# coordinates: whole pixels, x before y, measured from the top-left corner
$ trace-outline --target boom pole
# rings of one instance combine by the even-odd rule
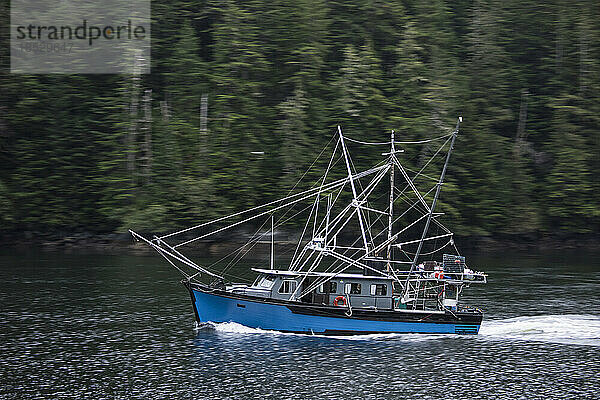
[[[338,131],[340,138],[341,145],[345,159],[349,179],[353,195],[353,204],[356,208],[356,211],[359,222],[360,227],[364,246],[366,254],[369,252],[368,244],[366,236],[361,212],[353,177],[351,170],[348,154],[344,141],[344,138],[340,127],[338,124]]]
[[[406,279],[404,291],[404,295],[408,294],[409,286],[409,281],[410,277],[413,272],[422,248],[424,240],[427,234],[430,223],[433,216],[439,194],[444,181],[445,175],[450,158],[459,129],[460,124],[462,121],[462,117],[459,117],[454,131],[452,135],[452,139],[440,177],[433,200],[422,235],[409,272]]]

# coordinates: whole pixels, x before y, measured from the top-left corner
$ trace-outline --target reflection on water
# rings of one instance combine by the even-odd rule
[[[490,272],[490,285],[468,291],[470,303],[488,310],[479,336],[417,335],[373,335],[335,338],[267,332],[228,323],[194,329],[190,301],[176,274],[154,257],[75,255],[40,253],[0,255],[0,277],[2,281],[0,324],[0,398],[125,398],[246,399],[252,398],[293,399],[329,399],[352,398],[377,399],[419,398],[428,399],[503,398],[547,399],[598,397],[597,377],[600,372],[600,312],[597,283],[600,276],[592,256],[573,258],[561,256],[472,257],[472,265]]]

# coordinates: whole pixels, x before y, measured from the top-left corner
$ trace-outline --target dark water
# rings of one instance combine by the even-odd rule
[[[41,398],[246,399],[479,399],[599,399],[600,393],[600,265],[598,255],[565,254],[527,256],[498,254],[468,258],[471,266],[491,273],[488,286],[469,290],[469,302],[488,311],[480,333],[477,337],[428,335],[377,335],[340,339],[272,333],[223,323],[209,329],[195,330],[189,298],[176,272],[164,265],[158,257],[40,252],[4,252],[0,254],[1,303],[0,322],[0,398]]]

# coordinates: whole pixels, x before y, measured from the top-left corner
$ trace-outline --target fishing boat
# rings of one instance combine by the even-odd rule
[[[304,190],[292,190],[284,198],[161,236],[146,237],[131,230],[133,237],[153,248],[184,276],[182,282],[189,292],[197,324],[233,322],[254,328],[315,335],[347,335],[385,333],[477,334],[483,317],[481,309],[463,304],[460,298],[464,288],[485,283],[488,275],[470,268],[456,246],[453,233],[442,221],[439,201],[447,169],[462,119],[458,118],[455,128],[437,137],[398,141],[393,131],[384,142],[368,142],[345,136],[340,126],[310,168],[315,166],[325,150],[333,148],[327,166],[312,186]],[[212,237],[222,237],[244,223],[255,227],[262,221],[254,236],[221,262],[206,265],[192,260],[187,249]],[[291,257],[275,256],[274,234],[276,229],[303,213],[305,217],[304,227],[298,235]],[[270,235],[270,260],[250,269],[254,279],[246,283],[234,278],[229,271],[256,245],[267,243]],[[383,152],[361,152],[363,163],[366,155],[382,155],[372,167],[361,171],[355,170],[350,146],[384,148]]]

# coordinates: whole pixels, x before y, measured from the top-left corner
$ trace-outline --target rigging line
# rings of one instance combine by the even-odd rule
[[[337,257],[326,269],[324,272],[329,273],[329,272],[333,273],[338,274],[344,271],[347,267],[345,268],[342,261]],[[322,284],[332,279],[332,277],[324,277],[317,279],[314,283],[314,287],[317,287]],[[348,257],[354,257],[359,253],[363,251],[363,249],[356,251]],[[358,236],[350,246],[353,246],[362,239]],[[344,251],[343,250],[342,255],[344,256],[351,251],[348,249]],[[382,216],[379,216],[378,219],[382,218]],[[348,217],[349,220],[352,217]]]
[[[367,254],[364,257],[369,256],[372,254],[376,254],[380,251],[381,251],[389,244],[393,243],[400,235],[400,234],[404,232],[422,220],[425,216],[422,216],[416,220],[412,222],[408,225],[404,227],[404,228],[393,235],[388,239],[383,242],[378,246]]]
[[[298,257],[293,260],[294,261],[290,263],[289,270],[294,271],[296,271],[298,266],[300,262],[308,251],[308,247],[307,246],[308,242],[307,242],[298,255]]]
[[[260,240],[265,234],[264,233],[257,237],[256,235],[260,232],[268,220],[268,219],[263,222],[247,242],[243,244],[238,248],[223,257],[210,265],[209,267],[212,267],[218,264],[222,261],[233,255],[232,262],[231,260],[225,268],[224,268],[223,272],[227,271],[232,265],[237,256],[242,252],[244,248],[252,242]],[[234,262],[237,263],[239,260]],[[243,256],[239,258],[241,259],[243,257]]]
[[[322,252],[318,254],[313,263],[306,272],[305,272],[303,277],[292,294],[290,296],[288,300],[292,300],[298,291],[299,290],[301,289],[302,285],[308,276],[308,274],[314,270],[317,267],[321,260],[324,256]],[[305,295],[309,292],[305,293],[301,292],[301,295],[298,297],[301,298]]]
[[[296,183],[288,192],[286,196],[290,196],[289,195],[297,186],[308,173],[312,168],[321,156],[325,151],[326,149],[336,136],[332,134],[332,136],[328,143],[326,144],[317,157]],[[339,137],[336,143],[336,150],[339,143]],[[334,153],[335,155],[335,151],[334,149]]]
[[[430,175],[423,174],[419,174],[419,175],[434,181],[437,181],[437,178],[429,176]],[[407,167],[403,167],[406,168],[404,169],[415,174],[417,174],[417,171],[414,170]],[[414,178],[413,179],[414,181]]]
[[[452,138],[448,138],[438,149],[429,159],[416,175],[412,177],[413,182],[424,170],[437,156],[446,145],[451,139]],[[406,185],[405,187],[402,191],[402,192],[407,191],[405,190],[409,188]]]
[[[337,266],[341,264],[341,260],[337,259],[332,263],[331,263],[327,269],[324,271],[327,272],[332,271],[332,270],[336,271]],[[354,240],[354,242],[350,245],[353,246],[362,239],[359,237]],[[350,206],[347,206],[342,212],[342,214],[345,214],[350,208]],[[353,256],[364,250],[360,250],[355,252],[352,256]],[[344,255],[350,251],[351,250],[346,250],[342,252]],[[352,218],[352,216],[348,216],[347,219],[348,220]],[[303,251],[307,250],[306,246]],[[328,281],[327,280],[326,278],[324,282]],[[381,218],[381,216],[377,218]],[[332,236],[335,237],[335,235]],[[340,216],[339,214],[338,217]]]
[[[370,239],[371,246],[372,244],[373,246],[373,239],[372,234],[368,227],[370,223],[370,215],[368,211],[368,209],[365,213],[365,216],[366,230]],[[357,170],[352,159],[349,157],[350,164],[354,171],[355,174]],[[361,191],[364,192],[364,188],[360,180],[357,180],[358,186],[359,186]],[[365,197],[365,203],[369,204],[368,203],[368,197]]]
[[[308,256],[302,265],[301,268],[303,268],[306,264],[312,257],[314,253],[314,252],[308,255]],[[253,267],[258,267],[260,268],[262,264],[254,264]]]
[[[404,190],[400,191],[401,190],[397,190],[399,193],[398,199],[402,196],[402,200],[406,203],[411,204],[409,200],[411,199],[407,196],[403,194],[404,192],[408,187],[409,186],[405,186]],[[448,228],[439,221],[437,219],[433,219],[433,222],[445,231],[449,233],[451,232]],[[427,192],[425,194],[423,197],[426,197],[437,185],[438,184],[434,185],[433,185],[431,189]],[[415,208],[421,213],[425,214],[428,212],[423,210],[416,206]],[[455,250],[457,250],[458,251],[459,250],[455,248]]]
[[[350,248],[340,253],[344,256],[350,258],[354,257],[359,253],[363,250],[361,249],[357,251],[356,251],[352,254],[350,256],[346,256],[346,254],[350,252],[352,248]],[[342,261],[338,259],[338,261],[334,262],[331,267],[338,264],[342,263]],[[360,239],[361,238],[357,238],[350,246],[354,246]],[[400,282],[394,270],[392,270],[392,272],[395,278]],[[384,232],[386,232],[386,230],[384,230],[379,233],[376,237],[380,235]],[[364,256],[360,258],[361,260],[367,258],[367,255]],[[379,216],[375,222],[384,216],[381,216],[383,215]],[[328,268],[326,272],[330,270],[332,268]]]
[[[315,289],[321,285],[332,279],[336,275],[343,272],[348,267],[344,267],[344,266],[339,258],[335,258],[334,261],[324,272],[325,273],[336,274],[333,276],[320,276],[316,278],[311,285],[309,285],[303,294],[304,295]]]
[[[368,227],[369,227],[370,223],[370,215],[368,210],[367,209],[365,213],[366,225],[367,229],[366,230],[369,236],[371,245],[374,245],[373,240],[372,233]],[[349,157],[350,164],[354,171],[355,174],[357,170],[352,159]],[[364,188],[360,180],[357,180],[358,185],[360,188],[360,190],[364,192]],[[365,203],[369,204],[368,203],[368,197],[365,197]]]
[[[211,268],[231,256],[233,256],[232,260],[228,264],[223,270],[222,274],[223,273],[228,270],[239,262],[255,245],[261,238],[265,236],[267,232],[262,234],[257,237],[257,235],[268,221],[267,218],[247,242],[243,244],[238,248],[210,265],[208,268]],[[294,208],[292,207],[285,212],[278,220],[275,226],[279,226],[281,220]],[[289,218],[281,223],[282,224],[288,221],[307,209],[304,208],[293,216]],[[250,245],[253,241],[254,243],[242,256],[238,258],[246,246]]]
[[[222,274],[223,273],[225,273],[233,267],[237,265],[249,252],[253,249],[263,236],[262,234],[261,236],[250,245],[249,242],[245,244],[241,247],[237,253],[223,270]]]
[[[295,270],[299,262],[308,249],[308,242],[307,242],[300,253],[300,254],[296,260],[291,260],[293,261],[290,265],[290,270]],[[343,191],[345,184],[340,187],[337,194],[335,200],[330,204],[330,210],[336,202]],[[345,214],[350,207],[351,206],[347,206],[340,214]],[[322,221],[317,231],[321,234],[321,228],[324,222],[326,221]],[[303,239],[303,234],[298,242],[298,246],[302,245],[301,244]]]
[[[224,269],[223,272],[230,268],[236,259],[238,255],[242,253],[243,249],[251,243],[255,241],[257,242],[269,231],[266,231],[258,236],[257,235],[262,229],[265,225],[268,219],[263,222],[247,242],[243,244],[237,249],[230,253],[223,258],[227,258],[235,253],[237,253],[228,264]],[[224,259],[222,259],[210,265],[212,266],[218,263]],[[243,256],[239,258],[241,259],[243,257]]]
[[[377,218],[372,222],[370,222],[369,229],[375,229],[375,224],[376,226],[377,222],[381,221],[381,218]],[[374,209],[369,210],[377,213],[385,215],[389,215],[389,211],[382,211]],[[383,193],[377,197],[371,203],[375,203],[381,199],[382,197],[387,196],[387,193]],[[386,230],[388,226],[388,225],[382,222],[385,227]],[[372,238],[374,240],[379,234]],[[386,209],[387,210],[389,209],[389,205]]]
[[[309,285],[302,294],[303,295],[307,294],[314,290],[321,284],[332,279],[350,268],[356,265],[360,267],[368,269],[374,272],[378,273],[383,276],[389,277],[393,279],[393,277],[385,273],[360,262],[364,257],[362,257],[356,260],[344,256],[339,253],[332,251],[328,251],[327,254],[335,258],[337,258],[348,264],[347,266],[342,265],[339,271],[333,273],[331,277],[325,277],[324,282],[319,283],[313,282],[313,284]]]
[[[298,244],[290,262],[290,269],[295,263],[295,259],[299,249],[302,242],[307,229],[311,218],[313,213],[315,210],[315,205],[313,205],[313,207],[307,219],[307,221],[305,225],[301,235],[299,239]]]
[[[157,252],[175,268],[189,281],[192,277],[200,273],[200,271],[199,271],[195,274],[192,276],[191,276],[186,273],[180,268],[169,258],[160,250],[156,249]]]
[[[316,252],[314,251],[310,253],[304,261],[295,271],[301,271],[302,269],[308,262]]]
[[[326,270],[326,272],[338,270],[338,265],[343,263],[338,259],[331,264]],[[399,220],[414,207],[419,204],[420,204],[418,200],[406,210],[393,221],[394,224]],[[326,279],[317,279],[315,283],[314,287],[318,287],[318,285],[322,284],[332,278]],[[338,274],[345,270],[343,265],[340,266]],[[360,236],[350,245],[352,246],[360,240]],[[425,195],[426,196],[437,186],[433,186]],[[356,256],[361,250],[353,253],[350,257]],[[382,230],[380,233],[375,236],[375,238],[382,234],[386,230]],[[342,253],[345,256],[351,250],[347,250]],[[402,194],[400,194],[393,200],[395,201],[399,199]],[[375,222],[377,222],[383,216],[379,216]],[[406,257],[410,260],[409,256],[405,254]],[[397,277],[394,271],[394,277],[397,278]],[[349,220],[352,217],[348,217]]]
[[[267,218],[247,242],[240,247],[229,254],[220,260],[215,263],[211,264],[211,266],[234,254],[236,252],[238,252],[238,256],[244,248],[253,242],[255,242],[249,250],[243,255],[236,260],[236,255],[224,270],[227,270],[241,260],[254,246],[258,241],[268,233],[268,230],[256,238],[256,236],[268,221]],[[275,226],[279,227],[281,220],[295,207],[293,206],[286,211],[278,220]],[[306,210],[306,207],[293,216],[294,217],[305,210]],[[280,224],[287,222],[290,218],[287,219]]]
[[[421,256],[433,254],[442,250],[450,244],[451,244],[453,240],[449,240],[448,242],[439,248],[430,252],[426,253],[422,253],[420,254]],[[413,253],[406,251],[402,251],[406,254],[414,255],[417,253]],[[407,256],[409,259],[411,258]]]
[[[268,231],[266,231],[258,237],[252,239],[254,241],[249,241],[241,247],[239,252],[223,271],[222,273],[226,271],[235,265],[253,249],[259,242],[262,238],[268,234]],[[281,218],[279,219],[277,224],[273,227],[277,227],[289,221],[308,209],[312,205],[309,205],[304,208],[280,223]],[[242,255],[242,250],[249,245],[250,245],[244,253]],[[268,219],[261,225],[261,227],[265,225]],[[237,260],[234,258],[238,257]]]
[[[345,214],[351,206],[351,204],[349,204],[335,217],[330,222],[330,227],[336,226],[334,225],[338,223],[339,219],[343,218],[343,214]],[[344,185],[340,189],[334,200],[331,205],[332,209],[335,204],[343,191]],[[323,226],[326,220],[322,220],[317,229],[318,234],[320,235],[322,234]],[[372,167],[372,169],[379,168],[387,165],[382,162],[379,162]],[[367,186],[367,189],[374,182],[380,179],[376,176]],[[365,192],[363,190],[358,197],[362,197]],[[384,176],[387,171],[385,172],[381,172]]]
[[[431,220],[439,227],[448,233],[451,233],[450,229],[449,229],[439,221],[435,218]],[[414,207],[419,213],[426,214],[429,212],[424,210],[418,207],[419,202],[415,202],[415,206]],[[402,200],[407,204],[411,204],[410,199],[408,196],[402,194],[398,197],[402,196]],[[425,193],[424,197],[428,195],[430,193],[435,189],[437,185],[433,185],[431,189],[427,192]]]
[[[396,161],[396,165],[397,165],[401,173],[405,179],[412,189],[415,194],[425,207],[429,208],[428,204],[427,204],[422,196],[414,184],[413,180],[409,177],[404,168],[396,159],[396,158],[392,156],[394,161]]]
[[[294,186],[288,193],[288,196],[293,190],[300,182],[304,178],[308,172],[320,157],[329,145],[334,139],[335,135],[333,135],[329,141],[323,149],[319,155],[303,175]],[[332,167],[332,162],[336,152],[339,145],[339,137],[334,148],[328,167],[328,171]],[[284,218],[287,213],[291,211],[295,206],[293,206],[285,212],[279,219],[276,225],[279,226],[279,222]],[[310,187],[312,190],[316,186],[321,179],[320,177]],[[333,164],[336,165],[342,157],[341,155]],[[326,178],[327,172],[323,176],[323,185]],[[310,214],[305,227],[305,230],[310,220]],[[297,250],[300,245],[303,235],[298,244]],[[314,201],[318,201],[318,194],[317,196]],[[302,210],[303,212],[306,208]],[[294,253],[295,258],[296,253]],[[312,216],[312,210],[311,213]]]
[[[364,191],[357,195],[356,199],[358,200],[364,196],[365,198],[368,197],[375,188],[379,182],[385,175],[389,166],[384,164],[380,167],[376,167],[381,168],[379,172],[369,183]],[[347,204],[341,212],[330,221],[330,229],[335,228],[339,222],[343,219],[345,215],[353,206],[353,202]],[[324,221],[322,221],[317,231],[319,235],[323,235],[322,228]],[[332,237],[337,235],[339,232],[338,230]],[[358,207],[353,207],[356,209]],[[341,192],[337,195],[341,194]],[[337,196],[336,199],[337,202]]]
[[[162,256],[174,267],[178,270],[189,280],[200,274],[202,271],[212,276],[218,276],[216,272],[211,271],[211,267],[215,264],[214,263],[209,266],[203,268],[193,275],[189,276],[166,256],[163,249],[158,247],[154,249]],[[179,256],[181,256],[183,260],[189,261],[190,263],[194,264],[191,260],[176,250],[172,248],[164,241],[157,239],[158,243],[162,242],[171,250],[175,252]],[[250,282],[252,280],[227,273],[223,272],[219,272],[224,276],[226,275],[235,278],[239,280]],[[228,254],[225,258],[229,256]]]
[[[287,193],[286,197],[290,195],[293,191],[304,178],[312,168],[325,151],[326,149],[331,143],[335,137],[333,134],[329,141],[323,148],[319,154],[312,163],[291,189]],[[284,213],[277,221],[276,226],[279,226],[280,221],[295,207],[293,206]],[[312,189],[317,185],[318,180],[311,185],[310,189]],[[333,152],[332,157],[336,150],[339,144],[339,138],[336,144],[336,146]],[[297,212],[294,216],[299,214]],[[263,225],[267,222],[265,221]],[[331,165],[331,159],[330,162]]]
[[[448,228],[447,228],[440,222],[435,218],[436,217],[432,218],[432,222],[433,222],[438,226],[436,227],[440,228],[449,234],[452,233]],[[415,208],[418,212],[422,214],[422,216],[426,215],[429,213],[423,210],[416,207]],[[408,203],[407,201],[403,199],[404,201]]]
[[[335,198],[331,204],[330,209],[332,211],[333,207],[336,203],[339,198],[345,187],[345,185],[341,186],[337,193]],[[323,224],[325,224],[327,220],[322,220],[317,230],[318,233],[321,234],[321,230],[324,229]],[[330,228],[335,222],[335,217],[334,220],[330,222]],[[330,217],[331,215],[331,211],[330,212]]]
[[[419,141],[395,141],[395,144],[422,144],[427,143],[449,137],[450,136],[454,133],[452,131],[451,133],[438,137],[430,139],[427,139]]]
[[[413,178],[413,181],[417,176],[422,175],[423,175],[427,177],[430,177],[422,173],[424,170],[437,156],[451,140],[451,137],[444,142],[428,160],[419,171]]]
[[[164,244],[168,249],[172,251],[179,256],[185,260],[193,264],[195,264],[194,262],[180,252],[175,249],[171,246],[165,241],[160,239],[155,236],[154,235],[153,241],[157,241],[155,242],[159,245]]]
[[[417,201],[413,203],[412,203],[410,207],[407,209],[401,214],[394,219],[393,224],[397,223],[400,219],[404,217],[411,209],[420,203]],[[376,239],[383,233],[387,231],[386,230],[382,230],[373,238]],[[361,238],[357,238],[350,246],[354,246],[360,239]],[[435,185],[424,195],[427,196],[434,188],[435,190]],[[394,198],[394,202],[396,202],[400,197],[400,195],[399,195]],[[384,215],[380,215],[376,220],[376,222],[381,219]],[[345,256],[347,252],[348,254],[348,250],[343,252]],[[356,252],[351,256],[355,256],[358,252]]]
[[[311,218],[312,214],[315,210],[315,207],[313,203],[312,208],[304,228],[301,236],[300,237],[293,256],[291,260],[290,261],[289,269],[293,269],[293,267],[296,263],[296,261],[300,259],[304,253],[304,248],[300,253],[299,259],[295,259],[302,242]],[[302,210],[302,212],[306,210],[307,208],[311,206],[309,205]],[[299,212],[292,217],[287,220],[289,220],[299,214]],[[282,253],[287,255],[290,251],[286,252]]]
[[[454,249],[456,252],[456,254],[460,256],[461,255],[456,245],[454,240],[452,240],[452,244],[454,248]]]
[[[268,231],[265,232],[250,242],[245,243],[224,269],[223,271],[227,271],[236,265],[259,243],[262,238],[268,234]]]
[[[222,275],[227,276],[233,278],[237,279],[235,280],[240,280],[246,282],[251,282],[254,280],[247,277],[240,277],[239,275],[235,275],[230,273],[225,273]]]
[[[290,265],[290,269],[292,270],[296,270],[296,267],[299,262],[308,249],[308,246],[307,248],[309,242],[307,242],[300,253],[300,254],[297,259],[293,260],[293,261]],[[343,191],[345,185],[340,187],[336,196],[336,197],[330,206],[330,211],[333,207],[333,206],[338,199],[340,195]],[[321,234],[321,227],[325,221],[322,221],[317,231]],[[300,246],[302,242],[303,236],[303,234],[298,242],[298,246]],[[350,207],[348,206],[341,212],[345,214]],[[294,258],[296,254],[296,252],[295,251]]]
[[[244,245],[238,249],[232,252],[221,258],[220,260],[213,263],[205,268],[206,270],[214,273],[214,274],[218,273],[212,270],[212,267],[229,257],[234,253],[239,250],[243,249]],[[226,268],[219,272],[219,273],[224,276],[226,275],[234,278],[243,280],[244,281],[250,281],[250,279],[237,276],[226,272],[229,268]]]
[[[239,254],[243,249],[246,245],[247,246],[250,241],[254,240],[256,235],[262,228],[266,222],[266,220],[257,230],[250,240],[247,242],[243,244],[238,248],[209,265],[208,268],[211,268],[216,265],[220,263],[226,259],[232,256],[237,257],[233,254],[237,253]],[[229,264],[224,268],[224,271],[226,271],[231,263],[227,263]],[[261,236],[259,238],[263,236],[261,234]]]
[[[340,141],[339,139],[337,140],[336,145],[329,161],[329,163],[326,170],[322,177],[321,187],[324,185],[329,172],[332,166],[332,163],[335,157],[335,154],[339,145]],[[315,236],[316,224],[317,224],[318,212],[319,200],[321,195],[321,191],[320,190],[318,194],[315,198],[315,206],[316,206],[314,223],[313,228],[313,237]],[[310,216],[308,220],[307,221],[307,225],[310,220]],[[317,182],[320,180],[318,178]]]
[[[367,256],[371,254],[367,253],[359,258],[360,259],[355,260],[347,266],[345,266],[341,263],[344,261],[340,258],[340,264],[342,264],[339,268],[335,269],[336,273],[334,276],[336,276],[354,265],[360,263],[358,262],[368,257]],[[349,258],[344,255],[351,250],[345,250],[342,254],[338,253],[332,254],[335,252],[328,252],[329,255],[335,256],[345,257],[348,259],[350,259],[358,254],[362,250],[354,252]],[[396,237],[401,233],[415,224],[420,220],[424,218],[427,215],[424,215],[416,221],[411,224],[403,229],[403,230],[399,232],[394,235]],[[308,293],[319,285],[333,278],[334,277],[330,277],[317,284],[317,282],[305,292]],[[398,283],[401,283],[395,272],[392,270],[395,279],[397,279]],[[357,238],[352,245],[352,246],[361,239]],[[383,248],[388,244],[385,241]],[[328,268],[329,271],[332,267]],[[372,250],[371,253],[374,253]],[[397,218],[401,218],[401,216]],[[382,231],[381,233],[386,231]],[[401,214],[404,215],[405,213]],[[350,219],[351,217],[347,218]],[[382,245],[378,246],[381,247]]]
[[[298,244],[294,253],[294,255],[290,264],[290,269],[294,270],[298,262],[306,251],[306,246],[308,243],[306,244],[298,257],[298,259],[295,259],[297,253],[302,243],[304,236],[304,231],[303,233],[299,239]],[[334,199],[333,203],[331,203],[330,207],[331,209],[343,191],[345,184],[339,188],[339,189],[335,199]],[[320,232],[322,224],[326,221],[322,221],[317,230],[318,232],[319,230]],[[305,231],[307,229],[308,223],[307,223],[305,227]],[[341,157],[337,159],[339,160],[342,157],[340,156]]]
[[[349,152],[345,145],[341,128],[338,124],[338,131],[340,139],[342,149],[344,154],[348,175],[349,181],[352,189],[353,197],[353,203],[359,204],[356,190],[349,160]],[[363,243],[365,248],[365,252],[368,252],[368,245],[364,229],[362,215],[360,209],[356,208],[356,213],[359,223],[361,230],[361,234],[363,239]]]
[[[428,237],[422,240],[423,241],[435,240],[434,241],[435,244],[439,238],[451,236],[454,234],[452,233],[446,233],[441,235],[437,234],[434,236]],[[399,243],[398,242],[397,246],[405,246],[405,245],[417,243],[421,241],[421,240],[416,239],[418,240],[413,240],[405,242]]]
[[[334,218],[334,222],[330,228],[337,228],[337,231],[331,236],[333,237],[337,236],[341,231],[350,221],[355,213],[359,213],[360,212],[358,207],[354,207],[352,203],[349,203],[339,215]],[[365,191],[360,194],[362,195],[366,193],[365,197],[368,197],[375,188],[377,184],[385,175],[385,171],[380,171],[380,174],[374,178]],[[352,209],[351,213],[341,225],[338,229],[336,225],[341,222],[346,213]],[[364,240],[365,236],[363,235],[360,237]],[[365,253],[369,250],[365,248]]]
[[[459,131],[460,123],[462,120],[461,116],[456,123],[456,127],[452,135],[450,145],[446,155],[444,164],[432,203],[429,210],[428,218],[425,225],[418,248],[415,255],[408,275],[406,281],[405,292],[408,288],[410,275],[413,271],[416,263],[419,257],[419,254],[422,248],[423,240],[426,235],[429,228],[430,222],[433,216],[437,200],[440,193],[447,169],[452,151],[454,147],[455,141]]]
[[[420,204],[419,201],[415,201],[412,205],[396,218],[393,222],[393,224],[396,223],[413,208],[417,205]],[[403,232],[408,228],[404,227],[401,231],[397,232],[394,236],[398,236],[398,235]],[[429,195],[428,194],[435,189],[435,186],[428,191],[425,195]],[[386,230],[382,230],[376,237],[382,234]],[[425,215],[424,215],[417,219],[417,221],[418,221],[422,219]],[[408,227],[413,226],[415,222],[414,222],[410,224],[409,223]],[[399,196],[394,200],[395,201],[397,200]]]
[[[361,141],[354,139],[347,137],[349,136],[344,135],[344,139],[346,139],[352,142],[365,145],[388,145],[392,142],[389,141],[385,142],[367,142]]]
[[[315,188],[308,191],[302,192],[304,196],[291,201],[290,202],[276,207],[270,210],[265,211],[241,221],[237,222],[200,236],[180,243],[172,247],[176,248],[193,242],[239,225],[262,216],[307,199],[315,195],[314,190],[319,188]],[[349,178],[347,177],[330,183],[326,185],[328,190],[338,186],[344,184]],[[360,173],[356,177],[366,176],[375,173],[384,167],[380,167]],[[238,213],[237,215],[269,205],[273,203],[273,202]],[[229,217],[224,217],[212,222],[216,222]],[[305,194],[312,191],[314,193]],[[194,228],[188,228],[189,231]],[[290,196],[295,197],[298,195]]]
[[[174,232],[164,235],[159,237],[159,239],[165,239],[165,238],[181,234],[201,227],[218,222],[253,211],[272,205],[276,204],[295,197],[304,195],[305,194],[316,189],[314,188],[301,192],[295,194],[290,196],[289,193],[296,187],[299,182],[297,182],[295,186],[289,191],[287,196],[283,198],[279,199],[260,205],[254,207],[249,209],[238,212],[210,221],[206,222],[190,227]],[[325,149],[333,139],[333,136],[330,141],[317,157],[309,169],[315,164],[318,159]],[[308,171],[308,169],[301,178],[301,179],[305,176]],[[339,180],[342,181],[346,178]]]
[[[323,181],[321,187],[323,186],[327,176],[327,172],[334,166],[337,164],[342,157],[341,154],[336,161],[332,163],[334,157],[336,152],[339,145],[339,138],[330,159],[328,167],[326,171],[323,175]],[[301,236],[300,237],[292,258],[290,262],[290,269],[294,263],[294,260],[297,254],[302,242],[304,236],[312,215],[312,211],[308,218],[305,227]],[[311,187],[312,188],[321,180],[320,176],[313,184]],[[341,186],[340,191],[342,191],[345,185],[345,184]],[[318,196],[315,200],[317,203]],[[315,219],[316,221],[316,214]]]
[[[176,255],[164,249],[157,244],[151,241],[131,230],[129,230],[130,234],[135,237],[143,241],[151,247],[157,251],[161,250],[164,254],[168,255],[174,259],[179,261],[184,264],[192,268],[218,278],[222,278],[222,277],[195,264],[187,260],[183,259]]]

